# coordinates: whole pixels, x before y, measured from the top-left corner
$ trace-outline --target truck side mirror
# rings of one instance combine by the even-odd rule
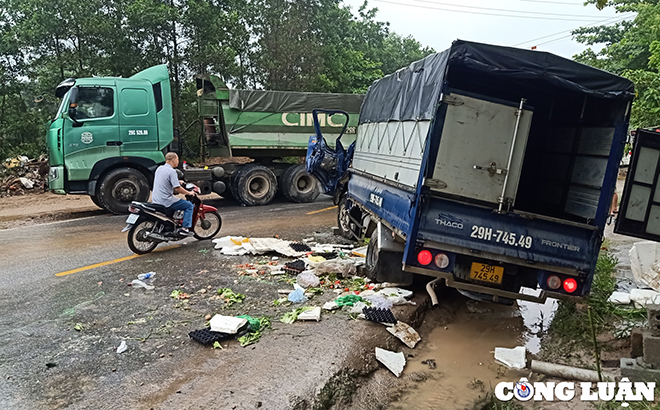
[[[69,106],[68,113],[68,117],[72,120],[73,124],[73,127],[81,127],[84,123],[80,122],[75,118],[77,113],[76,108],[77,104],[73,103]]]

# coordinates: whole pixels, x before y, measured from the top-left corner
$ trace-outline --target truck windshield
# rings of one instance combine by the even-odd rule
[[[67,93],[62,97],[61,102],[57,111],[55,115],[54,120],[60,118],[64,110],[65,102],[67,102],[69,97],[69,93],[67,90]]]

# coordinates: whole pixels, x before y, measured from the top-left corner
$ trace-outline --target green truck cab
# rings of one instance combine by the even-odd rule
[[[87,78],[66,80],[58,86],[56,94],[63,99],[48,132],[47,140],[50,170],[48,179],[49,189],[58,194],[88,194],[97,205],[115,213],[124,213],[131,200],[147,201],[153,181],[153,174],[158,165],[164,163],[164,153],[173,138],[171,95],[168,70],[164,64],[143,71],[129,78]]]
[[[96,77],[64,80],[56,89],[56,96],[63,99],[47,134],[50,168],[48,180],[49,190],[59,194],[87,194],[98,206],[116,214],[125,213],[131,201],[148,201],[156,168],[165,161],[164,154],[169,151],[179,152],[181,147],[174,135],[169,74],[166,65],[157,65],[127,78]],[[314,134],[311,112],[313,108],[343,109],[351,114],[346,143],[354,141],[362,95],[243,90],[230,90],[217,76],[196,76],[200,139],[206,156],[222,159],[207,167],[182,170],[184,179],[196,183],[204,194],[230,195],[245,205],[263,205],[270,202],[278,190],[292,202],[311,202],[320,194],[318,181],[306,172],[304,164],[291,164],[287,157],[305,157],[309,136]],[[341,130],[346,118],[322,118],[324,133],[331,135]]]

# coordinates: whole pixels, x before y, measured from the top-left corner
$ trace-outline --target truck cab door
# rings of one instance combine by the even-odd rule
[[[156,115],[157,111],[152,84],[145,80],[129,79],[131,80],[117,80],[118,96],[118,105],[121,141],[121,149],[122,155],[135,156],[140,156],[140,152],[153,152],[159,150],[159,139]]]
[[[120,155],[120,147],[116,143],[119,139],[119,134],[116,108],[115,89],[110,86],[78,86],[74,103],[70,104],[67,117],[63,122],[63,142],[62,146],[68,181],[87,180],[95,163],[100,160]]]
[[[639,129],[637,133],[622,198],[619,207],[619,213],[614,232],[621,234],[660,242],[660,134],[652,131]]]

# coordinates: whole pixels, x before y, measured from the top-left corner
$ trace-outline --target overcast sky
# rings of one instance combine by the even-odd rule
[[[571,38],[570,30],[583,26],[607,24],[618,21],[626,17],[633,18],[633,13],[622,14],[609,7],[599,11],[594,5],[584,6],[581,0],[487,0],[369,0],[369,8],[378,8],[377,20],[389,22],[392,30],[403,36],[411,35],[425,46],[430,46],[439,52],[449,47],[454,39],[458,39],[525,48],[536,46],[538,50],[547,51],[569,58],[587,48]],[[356,13],[364,0],[342,0]]]

